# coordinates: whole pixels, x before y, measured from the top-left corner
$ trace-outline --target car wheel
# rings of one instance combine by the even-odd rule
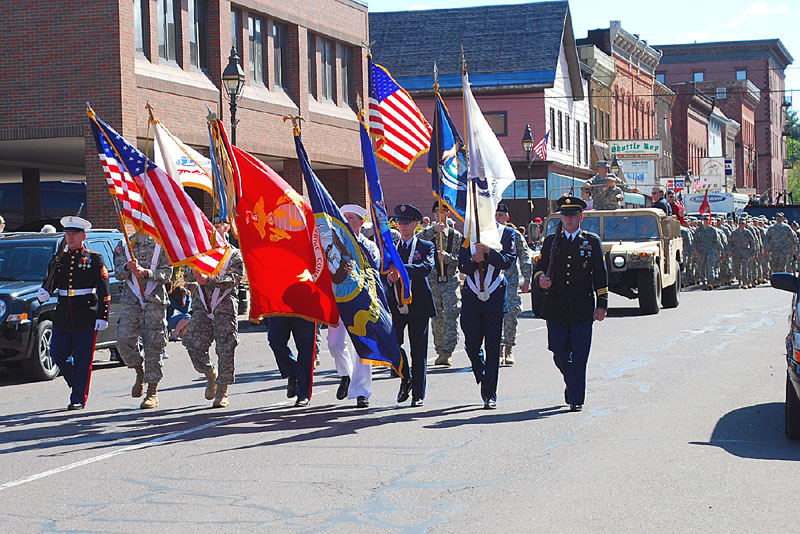
[[[43,320],[39,323],[29,358],[25,361],[23,365],[25,373],[32,379],[41,381],[52,380],[58,376],[60,369],[53,360],[50,353],[50,346],[52,335],[52,322],[48,320]]]
[[[668,287],[663,289],[662,298],[662,304],[663,308],[674,308],[678,307],[680,299],[681,279],[681,275],[680,270],[676,270],[676,280],[674,284]]]
[[[640,310],[644,314],[658,314],[660,309],[661,297],[661,286],[660,271],[657,265],[654,265],[652,269],[640,271],[638,277],[638,294]]]
[[[785,416],[785,432],[787,437],[792,440],[800,440],[800,401],[787,370],[786,385]]]

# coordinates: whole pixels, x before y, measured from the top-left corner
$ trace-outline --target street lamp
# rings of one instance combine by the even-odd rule
[[[526,155],[527,169],[527,186],[528,216],[528,223],[530,226],[531,218],[531,211],[530,207],[531,197],[531,177],[530,173],[532,162],[531,153],[534,143],[534,141],[531,130],[530,125],[526,124],[525,132],[522,138],[521,143]]]
[[[617,158],[616,153],[613,157],[610,167],[610,171],[617,177],[620,170],[620,164]]]
[[[236,121],[237,101],[241,96],[245,82],[245,75],[241,67],[240,59],[236,51],[235,47],[232,47],[229,62],[222,74],[222,82],[230,102],[231,121],[232,137],[232,144],[236,146],[236,131],[237,119]]]

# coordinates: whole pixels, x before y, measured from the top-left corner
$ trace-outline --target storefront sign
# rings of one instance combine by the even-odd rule
[[[617,156],[618,159],[661,159],[661,140],[612,140],[608,141],[612,156]]]

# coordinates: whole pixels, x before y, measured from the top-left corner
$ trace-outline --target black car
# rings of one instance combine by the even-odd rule
[[[0,233],[0,364],[21,364],[27,374],[37,380],[53,380],[60,371],[50,357],[49,345],[52,332],[52,317],[58,300],[55,296],[41,305],[35,295],[45,279],[48,265],[63,238],[63,233]],[[112,349],[112,359],[117,359],[115,327],[119,312],[122,283],[115,278],[113,272],[113,249],[124,237],[118,230],[89,230],[85,242],[86,248],[101,253],[109,271],[109,279],[112,297],[109,320],[110,328],[98,332],[96,349]]]
[[[790,323],[791,327],[785,341],[786,345],[787,368],[785,408],[785,432],[788,438],[795,440],[800,440],[800,318],[798,311],[800,284],[800,278],[790,273],[774,273],[771,278],[771,287],[793,292],[792,310]]]

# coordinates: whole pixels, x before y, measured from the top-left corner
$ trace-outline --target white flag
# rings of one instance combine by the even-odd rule
[[[167,174],[174,180],[180,182],[183,187],[193,187],[201,189],[213,195],[212,176],[212,168],[210,159],[202,155],[173,136],[162,123],[155,121],[155,139],[154,148],[156,165],[166,170]]]
[[[469,236],[471,244],[478,241],[475,229],[475,208],[474,199],[477,198],[477,215],[480,237],[479,241],[496,250],[502,250],[495,215],[496,206],[501,201],[503,192],[515,179],[514,172],[500,143],[482,113],[471,92],[468,75],[463,75],[463,94],[466,117],[469,158],[469,179],[465,225],[465,231]],[[472,194],[475,187],[477,195]]]

